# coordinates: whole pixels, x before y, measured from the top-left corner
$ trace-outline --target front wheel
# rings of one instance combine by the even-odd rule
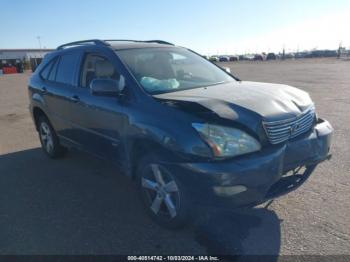
[[[182,227],[186,224],[188,217],[190,204],[185,189],[175,175],[173,174],[163,166],[157,162],[155,157],[147,157],[140,161],[137,171],[137,180],[139,192],[143,203],[148,213],[154,221],[163,226],[169,228],[178,228]]]

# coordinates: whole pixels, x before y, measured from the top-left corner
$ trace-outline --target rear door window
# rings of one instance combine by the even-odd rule
[[[75,73],[80,61],[80,53],[76,52],[72,52],[72,53],[65,54],[60,57],[60,59],[57,70],[55,79],[56,81],[57,82],[65,84],[74,85],[75,79]]]

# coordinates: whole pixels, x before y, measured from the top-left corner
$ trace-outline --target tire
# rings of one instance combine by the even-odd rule
[[[189,216],[189,210],[191,210],[191,204],[185,189],[183,185],[178,178],[157,161],[157,157],[153,156],[147,156],[142,158],[137,167],[137,173],[136,175],[138,191],[145,209],[148,214],[157,224],[170,229],[178,229],[183,227],[187,224]]]
[[[63,156],[66,151],[66,148],[62,147],[59,142],[59,139],[54,129],[48,119],[44,116],[40,116],[38,120],[38,129],[39,137],[43,151],[51,158],[58,158]]]

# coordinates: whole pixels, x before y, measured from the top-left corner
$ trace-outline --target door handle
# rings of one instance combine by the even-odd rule
[[[70,97],[70,100],[75,103],[79,102],[80,100],[79,96],[75,95],[74,95]]]

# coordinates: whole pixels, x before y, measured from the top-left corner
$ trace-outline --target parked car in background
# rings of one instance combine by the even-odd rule
[[[87,40],[62,45],[46,56],[29,80],[28,87],[30,110],[44,153],[51,158],[60,158],[68,148],[76,148],[108,160],[120,168],[116,173],[122,173],[134,180],[142,203],[148,214],[159,224],[172,228],[181,226],[198,213],[193,212],[198,206],[207,209],[222,207],[228,208],[251,207],[295,190],[307,180],[318,164],[329,158],[332,130],[330,123],[318,117],[314,104],[307,92],[287,85],[241,81],[221,68],[188,49],[163,41]],[[98,193],[93,197],[102,197]]]
[[[276,54],[274,53],[268,53],[266,57],[266,60],[276,60],[277,58]]]
[[[327,50],[325,53],[325,57],[338,57],[340,54],[340,50]]]
[[[298,59],[303,58],[307,58],[309,54],[309,52],[299,52],[295,53],[295,58]]]
[[[239,60],[241,60],[254,61],[254,55],[249,54],[247,55],[241,55],[239,56]]]
[[[264,59],[263,55],[261,54],[255,54],[254,57],[254,61],[263,61]]]
[[[229,57],[227,56],[219,56],[219,61],[222,62],[228,62],[229,61]]]
[[[294,59],[295,57],[294,53],[286,53],[284,57],[286,59]]]
[[[211,56],[209,59],[210,61],[215,62],[219,62],[219,57],[217,56]]]
[[[321,57],[337,57],[338,54],[336,50],[315,50],[311,52],[311,57],[316,57],[314,58]]]
[[[238,56],[231,55],[230,57],[229,55],[229,61],[238,61],[239,60]]]
[[[239,55],[238,59],[239,57],[239,61],[241,61],[250,60],[244,55]]]

